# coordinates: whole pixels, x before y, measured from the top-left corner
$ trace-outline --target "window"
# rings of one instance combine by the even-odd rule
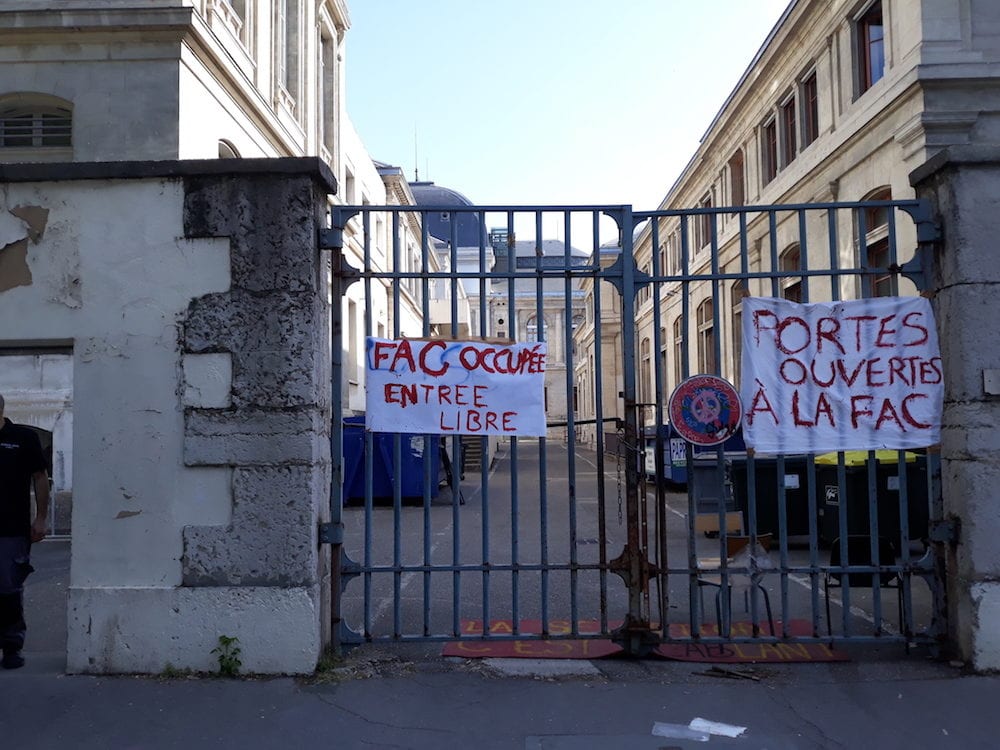
[[[356,180],[354,175],[350,168],[346,166],[345,171],[345,189],[344,193],[345,199],[347,205],[354,205],[357,199],[356,186]]]
[[[537,319],[536,315],[531,315],[528,319],[526,325],[526,336],[525,341],[530,342],[544,341],[546,337],[548,325],[544,318],[542,320],[542,329],[539,333]]]
[[[793,161],[797,153],[795,99],[794,95],[780,106],[781,124],[781,165],[786,166]]]
[[[896,292],[896,278],[894,274],[885,270],[890,266],[890,251],[888,238],[884,238],[867,247],[867,267],[873,269],[879,269],[875,274],[869,277],[868,288],[868,295],[873,297],[894,296]]]
[[[802,302],[802,276],[797,276],[781,278],[779,282],[780,286],[780,296],[788,301]],[[786,249],[781,255],[779,259],[780,271],[801,271],[801,259],[800,246],[796,244]]]
[[[329,153],[328,161],[337,151],[335,139],[338,103],[337,72],[337,47],[336,36],[332,34],[324,27],[321,32],[320,41],[321,46],[320,69],[318,76],[319,93],[317,101],[319,121],[321,146]]]
[[[648,337],[642,340],[640,347],[640,368],[639,399],[641,404],[649,404],[652,400],[651,377],[651,343]]]
[[[70,109],[65,107],[27,104],[0,109],[0,148],[28,148],[71,147],[72,117]]]
[[[802,142],[803,148],[815,141],[819,136],[818,113],[818,94],[816,73],[812,72],[802,81],[801,90],[802,118]]]
[[[744,173],[744,158],[742,150],[737,150],[729,160],[730,202],[731,206],[743,206],[745,202]]]
[[[698,352],[699,372],[707,374],[714,374],[716,369],[714,326],[713,315],[714,307],[713,302],[710,298],[703,301],[697,308],[698,342]]]
[[[884,32],[881,0],[871,4],[856,22],[856,49],[858,80],[858,95],[864,93],[883,77],[885,65],[884,48]]]
[[[695,249],[703,248],[711,242],[712,230],[714,219],[714,215],[710,213],[702,213],[695,216]],[[711,193],[707,193],[699,202],[699,208],[711,208],[713,204]]]
[[[869,297],[892,296],[897,293],[897,276],[887,270],[893,261],[889,241],[888,231],[890,208],[886,206],[870,206],[862,209],[865,253],[862,265],[868,269],[878,269],[875,273],[864,277],[864,294]],[[865,201],[891,201],[891,188],[881,188],[866,198]]]
[[[684,343],[682,321],[681,315],[673,321],[673,339],[674,361],[673,365],[674,385],[678,385],[683,380],[683,351]]]
[[[668,269],[670,273],[678,273],[681,269],[681,244],[677,232],[673,232],[668,236],[667,241]]]
[[[358,343],[359,329],[357,304],[355,300],[348,299],[348,320],[347,329],[344,333],[347,340],[346,344],[347,360],[345,370],[347,377],[349,383],[357,383],[359,365],[360,363],[358,352]]]
[[[667,375],[668,353],[667,331],[666,327],[661,327],[660,332],[660,359],[659,370],[661,381],[661,386],[665,391],[667,388]],[[670,393],[663,393],[661,396],[661,402],[666,403]]]
[[[299,42],[300,8],[301,0],[280,0],[276,4],[276,15],[277,54],[276,65],[279,85],[279,97],[284,105],[293,110],[299,100],[300,60]]]
[[[761,156],[762,184],[766,185],[772,181],[777,175],[777,136],[775,120],[773,118],[762,126],[761,135]]]
[[[746,281],[735,281],[731,288],[730,310],[734,375],[733,380],[734,384],[739,385],[741,370],[742,344],[742,298],[747,295]]]
[[[648,283],[640,288],[637,295],[637,303],[641,305],[649,301],[652,293],[652,283]],[[652,259],[643,267],[642,272],[648,275],[652,276]]]

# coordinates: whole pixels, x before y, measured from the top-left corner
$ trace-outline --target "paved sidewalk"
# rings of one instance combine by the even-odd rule
[[[609,659],[592,661],[470,660],[441,658],[439,644],[362,647],[314,679],[247,679],[66,676],[65,669],[65,595],[69,558],[68,542],[47,542],[32,551],[36,569],[27,586],[29,632],[26,668],[0,672],[0,749],[23,750],[61,747],[107,749],[212,748],[298,748],[312,745],[345,748],[584,750],[631,748],[642,750],[725,747],[759,750],[826,748],[994,748],[1000,746],[1000,712],[996,707],[1000,677],[976,677],[916,653],[906,658],[898,644],[865,648],[849,663],[737,666],[744,678],[728,678],[707,664]],[[651,735],[654,721],[686,726],[695,717],[747,727],[745,735],[735,739],[715,736],[707,743]]]
[[[711,672],[711,665],[656,661],[535,662],[517,659],[516,664],[440,658],[434,646],[357,648],[339,665],[313,679],[250,679],[63,676],[61,654],[30,653],[25,669],[0,673],[0,745],[21,750],[40,748],[297,748],[311,745],[351,748],[582,750],[723,747],[776,750],[807,748],[994,748],[998,746],[1000,677],[963,676],[957,669],[918,657],[903,661],[738,667],[749,679],[731,679]],[[744,736],[734,739],[712,736],[709,744],[652,736],[653,722],[686,725],[695,717],[748,727]]]

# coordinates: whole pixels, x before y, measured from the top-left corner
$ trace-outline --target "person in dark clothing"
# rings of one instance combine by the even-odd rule
[[[45,460],[37,434],[29,428],[15,424],[4,417],[4,399],[0,394],[0,646],[2,650],[1,666],[6,669],[15,669],[24,665],[22,653],[26,629],[23,607],[23,584],[30,571],[30,543],[41,541],[46,535],[46,520],[49,502],[49,487]],[[35,492],[35,518],[31,517],[31,488],[33,484]]]

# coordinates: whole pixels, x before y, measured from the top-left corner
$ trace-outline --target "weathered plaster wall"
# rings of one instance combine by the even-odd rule
[[[943,240],[935,255],[933,285],[944,367],[945,396],[941,443],[943,492],[946,518],[959,520],[961,530],[957,545],[949,545],[948,583],[950,632],[963,657],[980,670],[1000,670],[1000,640],[996,626],[1000,605],[1000,507],[996,501],[995,488],[1000,485],[1000,390],[987,384],[991,372],[1000,374],[1000,303],[1000,265],[996,261],[997,185],[1000,178],[1000,146],[965,147],[954,147],[936,156],[911,176],[919,194],[933,202],[942,222]]]
[[[31,283],[0,292],[0,344],[56,343],[72,345],[74,391],[74,538],[69,611],[68,668],[74,672],[156,672],[167,666],[214,669],[218,635],[239,637],[245,671],[311,672],[327,635],[326,565],[317,545],[316,527],[328,494],[328,310],[316,243],[316,226],[335,183],[316,159],[263,161],[23,166],[0,169],[0,208],[30,205],[49,209],[46,233],[26,251]]]

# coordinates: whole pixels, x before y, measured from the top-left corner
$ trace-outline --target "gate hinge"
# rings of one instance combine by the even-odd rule
[[[957,518],[941,520],[931,522],[929,528],[929,541],[954,545],[959,543],[961,531],[961,520]]]
[[[901,207],[913,220],[917,230],[917,247],[912,258],[905,263],[893,269],[912,282],[919,291],[929,291],[935,253],[942,236],[940,222],[934,218],[930,204],[925,200],[919,200],[912,204]]]
[[[343,247],[343,229],[338,227],[333,228],[325,228],[319,230],[319,247],[322,249],[339,249]]]
[[[344,535],[344,526],[341,522],[337,524],[328,522],[319,524],[319,542],[322,544],[342,544]]]

